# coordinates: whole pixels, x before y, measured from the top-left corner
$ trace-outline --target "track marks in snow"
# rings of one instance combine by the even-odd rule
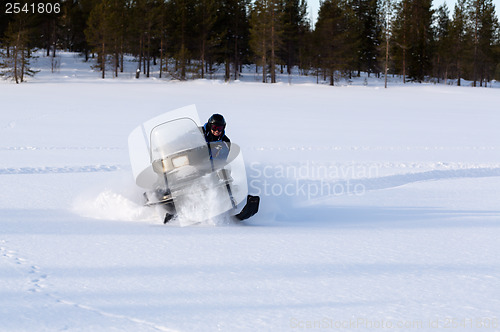
[[[421,182],[440,181],[455,179],[466,179],[500,177],[500,167],[496,164],[491,167],[468,165],[441,165],[444,169],[432,169],[436,167],[418,163],[410,167],[406,164],[388,167],[368,164],[339,165],[333,164],[305,165],[305,167],[290,164],[280,165],[250,165],[249,191],[262,196],[270,196],[292,201],[297,200],[302,202],[314,200],[323,200],[341,196],[361,196],[368,192],[390,189]],[[400,173],[409,169],[422,171]],[[380,173],[387,173],[381,176]]]
[[[8,175],[33,174],[48,174],[75,173],[82,173],[105,172],[112,172],[121,170],[123,167],[119,165],[85,165],[83,166],[74,166],[52,167],[47,166],[37,167],[30,167],[8,168],[0,168],[0,175]]]
[[[425,181],[435,181],[452,179],[496,177],[500,176],[500,168],[472,168],[470,169],[444,170],[437,170],[415,173],[411,173],[387,176],[375,178],[361,179],[352,180],[351,183],[354,185],[359,184],[364,186],[366,190],[379,190],[393,188],[413,183]]]
[[[47,274],[40,273],[40,269],[38,266],[30,264],[28,260],[22,257],[14,250],[10,250],[4,246],[1,246],[0,249],[1,256],[7,260],[10,264],[19,268],[27,277],[27,283],[26,288],[28,292],[33,293],[38,293],[42,291],[46,288],[46,284]],[[0,243],[5,244],[5,240]]]
[[[29,273],[35,276],[31,279],[31,283],[33,287],[28,290],[31,292],[36,293],[41,292],[46,288],[46,284],[45,282],[47,278],[47,274],[44,274],[40,272],[40,268],[39,267],[35,265],[31,265]]]
[[[71,146],[61,147],[63,146],[9,146],[5,147],[0,147],[0,151],[110,151],[123,150],[123,148],[116,147],[96,146],[85,147]]]
[[[66,300],[61,299],[57,302],[80,309],[96,313],[103,316],[116,319],[120,319],[127,320],[133,323],[149,327],[159,331],[168,332],[174,332],[178,331],[144,320],[124,315],[122,315],[106,312],[96,308],[86,305],[80,304]]]
[[[435,170],[378,176],[374,172],[372,177],[357,177],[361,174],[367,174],[371,172],[356,173],[356,170],[346,170],[344,175],[340,170],[335,173],[343,178],[333,178],[325,177],[312,179],[300,176],[297,171],[297,177],[285,177],[281,171],[291,165],[284,164],[280,171],[264,171],[265,165],[260,165],[259,172],[255,168],[249,171],[249,189],[251,193],[263,196],[271,196],[287,202],[279,201],[286,206],[293,204],[296,199],[309,203],[327,200],[333,197],[349,195],[360,195],[372,191],[391,189],[420,182],[472,178],[500,177],[500,167],[479,167],[461,168],[465,165],[442,165],[438,167],[454,167],[454,169]],[[146,207],[141,204],[142,195],[138,192],[133,195],[137,188],[124,188],[119,183],[109,188],[102,188],[93,192],[82,194],[73,201],[72,212],[87,218],[108,220],[157,222],[161,221],[162,212],[158,212],[154,208]],[[418,164],[405,164],[397,165],[396,169],[429,169],[436,165]],[[354,164],[363,168],[371,168],[370,164],[362,165]],[[260,178],[255,178],[256,173],[260,173]],[[395,166],[391,165],[388,169],[393,170]]]
[[[424,152],[435,151],[496,151],[500,149],[498,146],[360,146],[362,145],[354,146],[321,146],[303,145],[301,146],[257,146],[250,149],[254,151],[278,151],[282,152],[287,151],[297,152],[312,151],[328,152],[351,151],[368,152],[372,151],[381,152],[387,151],[392,152],[403,152],[408,151],[415,152],[424,151]]]
[[[124,165],[114,164],[109,165],[103,164],[96,164],[92,165],[75,165],[53,166],[35,166],[7,167],[0,168],[0,175],[38,174],[79,173],[110,172],[118,171],[129,167]],[[10,160],[11,156],[10,152],[43,152],[41,153],[49,152],[68,153],[75,152],[77,153],[91,151],[91,152],[98,151],[105,153],[122,150],[122,148],[101,146],[87,147],[83,147],[71,146],[67,147],[49,146],[9,146],[5,147],[0,147],[0,152],[7,152]]]
[[[357,179],[347,179],[333,181],[315,180],[301,180],[297,182],[297,187],[302,186],[304,195],[306,195],[308,200],[320,201],[337,196],[361,196],[368,192],[398,188],[403,186],[421,182],[440,181],[454,179],[479,178],[500,177],[500,168],[474,168],[472,169],[439,170],[391,175],[378,177]]]
[[[48,306],[58,304],[71,307],[85,312],[90,312],[97,315],[115,320],[120,320],[125,321],[125,326],[132,326],[135,324],[144,328],[158,331],[169,332],[177,331],[164,326],[134,317],[107,312],[91,306],[71,301],[50,292],[47,281],[50,276],[42,271],[38,265],[34,264],[27,259],[22,257],[17,251],[9,249],[5,240],[0,240],[0,258],[4,259],[11,268],[16,270],[18,274],[20,273],[25,284],[23,288],[27,295],[36,296]],[[39,301],[34,302],[39,303]]]

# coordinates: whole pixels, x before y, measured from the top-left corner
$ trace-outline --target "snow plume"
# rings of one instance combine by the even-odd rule
[[[158,222],[160,217],[153,208],[144,207],[143,203],[142,193],[132,183],[128,184],[120,179],[113,179],[104,187],[94,188],[90,188],[78,195],[73,202],[72,207],[72,211],[81,216],[89,218],[107,220],[136,221]]]
[[[83,195],[76,199],[73,205],[73,211],[84,217],[99,219],[131,221],[152,221],[158,218],[153,210],[140,205],[119,193],[114,192],[110,189],[106,189],[95,196],[84,197]]]
[[[71,210],[78,215],[88,218],[104,220],[135,221],[147,222],[157,224],[162,224],[166,212],[163,206],[144,206],[143,190],[124,178],[123,173],[117,174],[113,177],[107,177],[105,182],[93,187],[85,189],[73,200]],[[211,178],[205,177],[190,186],[183,189],[184,195],[175,198],[175,203],[178,215],[175,219],[169,222],[168,226],[220,226],[233,224],[232,217],[227,213],[222,212],[231,209],[231,203],[225,186],[216,187]]]
[[[213,180],[208,176],[201,179],[191,186],[185,189],[189,194],[176,198],[176,207],[178,215],[177,222],[180,226],[188,226],[194,224],[198,224],[204,226],[218,226],[232,224],[231,218],[228,214],[223,212],[231,209],[231,204],[227,190],[224,186],[214,186]]]

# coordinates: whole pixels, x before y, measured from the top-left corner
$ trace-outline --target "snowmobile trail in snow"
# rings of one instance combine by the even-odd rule
[[[25,174],[42,174],[65,173],[83,173],[106,172],[113,172],[121,170],[124,166],[116,165],[86,165],[84,166],[75,166],[53,167],[48,166],[38,167],[16,167],[0,168],[0,175]]]

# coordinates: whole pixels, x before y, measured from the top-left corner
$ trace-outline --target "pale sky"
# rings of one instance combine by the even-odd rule
[[[312,22],[316,22],[317,16],[318,16],[319,6],[319,0],[307,0],[308,2],[308,6],[309,18],[310,18]],[[440,6],[445,2],[446,2],[448,7],[450,11],[450,15],[452,15],[456,1],[457,0],[433,0],[433,5],[436,9]],[[493,0],[493,3],[495,6],[497,17],[500,17],[500,0]]]

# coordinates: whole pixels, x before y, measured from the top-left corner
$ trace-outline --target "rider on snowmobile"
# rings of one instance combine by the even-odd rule
[[[230,147],[230,139],[225,134],[226,121],[222,115],[218,114],[213,114],[204,125],[200,128],[207,143],[212,164],[212,168],[214,160],[225,161],[228,155]],[[166,214],[165,213],[164,223],[168,223],[171,219],[175,217],[176,213],[175,204],[173,202],[165,204]],[[170,190],[169,188],[158,193],[162,196],[170,194]]]
[[[226,122],[224,118],[221,114],[213,114],[208,120],[202,128],[203,134],[207,143],[209,143],[210,153],[212,160],[212,156],[217,159],[224,159],[227,157],[230,147],[230,140],[225,134]],[[216,151],[213,151],[215,147]]]
[[[225,165],[231,145],[230,140],[225,134],[226,122],[223,116],[219,114],[213,114],[204,126],[200,127],[208,146],[212,168],[213,171],[217,161],[221,162]],[[258,196],[254,196],[248,195],[246,204],[241,212],[235,215],[237,219],[242,220],[247,219],[254,215],[258,210],[260,199]],[[219,175],[226,183],[226,187],[234,209],[237,207],[237,203],[233,197],[232,190],[229,184],[231,177],[231,170],[223,168],[218,169]],[[164,223],[168,223],[171,219],[175,217],[177,213],[176,208],[173,201],[164,205],[166,211],[165,214]],[[164,195],[170,195],[170,190],[168,188],[163,192],[159,192]]]
[[[208,120],[206,124],[202,127],[204,136],[207,142],[208,143],[222,141],[230,143],[229,139],[225,134],[226,122],[224,118],[221,114],[213,114]]]
[[[226,121],[222,115],[218,114],[213,114],[202,128],[205,139],[207,141],[210,153],[210,160],[225,160],[228,156],[230,145],[231,144],[229,139],[225,134]],[[259,196],[247,195],[247,202],[242,211],[235,217],[242,220],[248,219],[256,213],[257,213],[260,201]],[[230,170],[222,168],[222,175],[227,179],[230,175]],[[229,185],[228,190],[232,200],[233,200]],[[232,207],[236,207],[235,202]],[[169,220],[165,219],[165,223]]]

